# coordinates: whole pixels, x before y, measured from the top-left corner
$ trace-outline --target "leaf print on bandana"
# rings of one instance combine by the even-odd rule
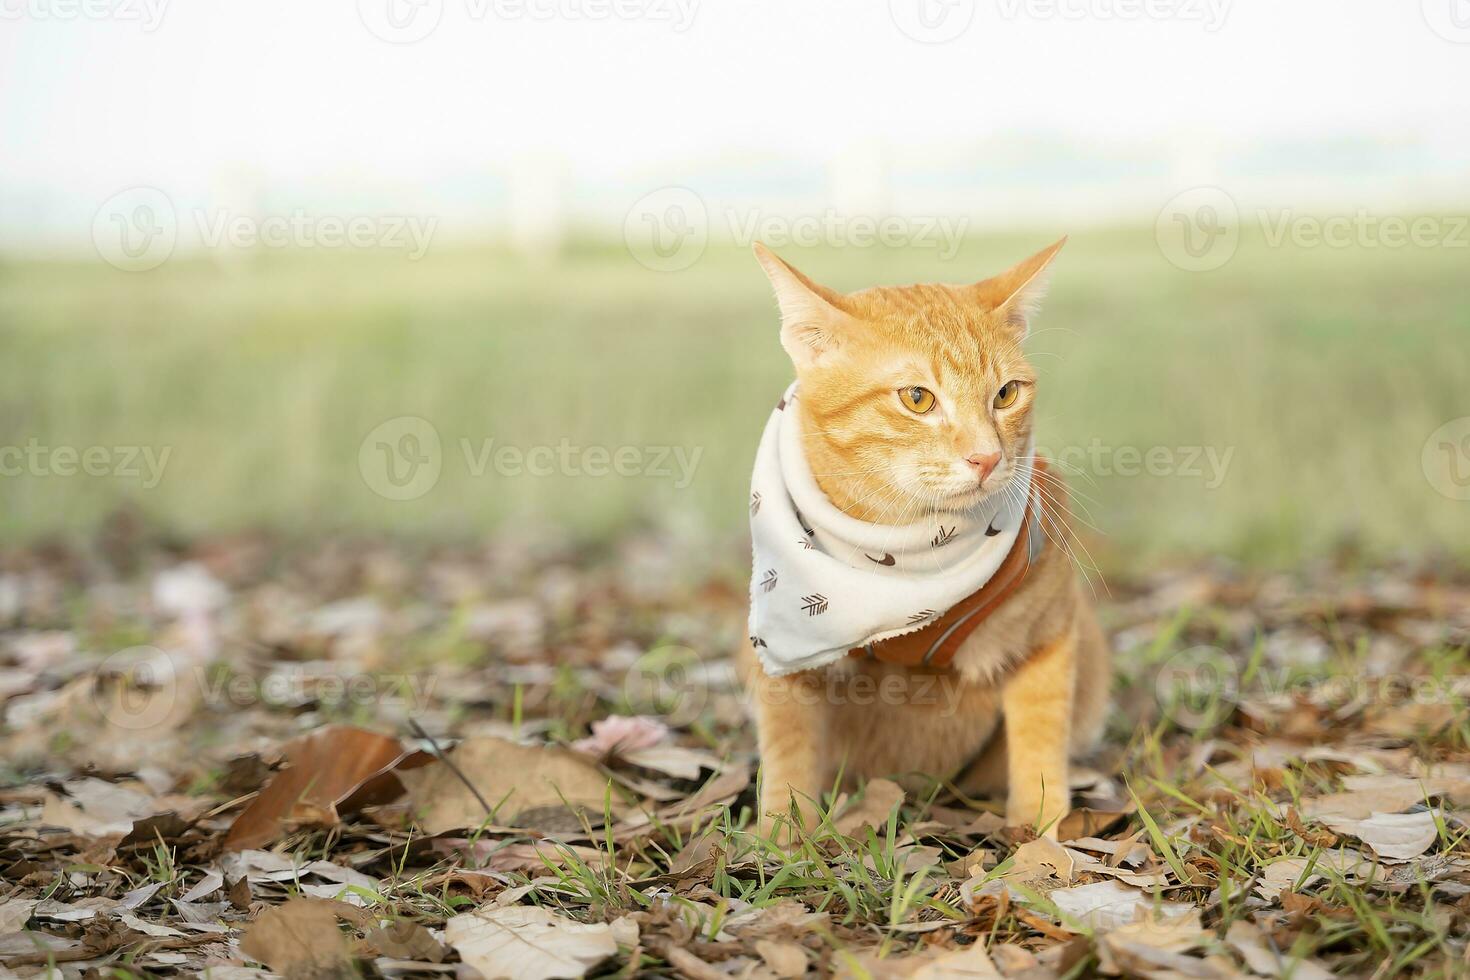
[[[753,648],[763,648],[768,647],[766,643],[759,635],[751,635],[749,638]]]
[[[762,495],[758,492],[752,492],[749,506],[750,514],[753,518],[757,514],[760,508],[762,500]]]
[[[776,587],[778,579],[777,571],[772,568],[766,570],[760,582],[761,587],[764,592],[770,592]]]
[[[952,527],[947,529],[941,524],[938,534],[932,539],[931,546],[935,548],[941,547],[951,542],[954,538],[957,532],[958,526]]]
[[[932,609],[926,609],[908,616],[907,625],[916,625],[933,618],[937,615],[937,611]]]
[[[865,557],[877,564],[886,567],[891,567],[896,564],[896,560],[892,554],[885,552],[881,558],[876,558],[869,554],[865,553]]]
[[[817,593],[801,597],[802,608],[810,617],[818,616],[827,612],[829,604],[826,596]]]

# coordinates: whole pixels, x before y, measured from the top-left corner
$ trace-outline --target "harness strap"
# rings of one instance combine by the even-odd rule
[[[1031,566],[1040,556],[1048,541],[1043,524],[1044,516],[1040,495],[1033,490],[1031,500],[1015,543],[993,576],[979,589],[950,608],[932,622],[915,631],[849,650],[849,656],[870,656],[883,662],[912,667],[924,666],[947,668],[963,643],[1020,585]],[[1038,460],[1038,469],[1045,468]]]

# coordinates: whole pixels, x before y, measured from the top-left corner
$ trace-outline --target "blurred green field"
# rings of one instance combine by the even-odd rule
[[[387,253],[265,252],[229,262],[179,256],[150,273],[125,273],[100,264],[10,260],[0,265],[0,447],[144,447],[169,454],[162,478],[19,473],[0,477],[0,536],[12,541],[86,530],[122,504],[184,534],[265,525],[300,534],[368,530],[428,538],[481,533],[507,523],[554,522],[591,537],[647,521],[717,534],[741,527],[749,462],[764,416],[789,377],[765,280],[747,250],[715,245],[688,271],[649,272],[618,246],[582,243],[551,265],[535,265],[503,249],[437,246],[418,263]],[[1349,542],[1374,555],[1441,552],[1470,558],[1470,504],[1436,492],[1420,461],[1427,437],[1445,421],[1470,414],[1470,260],[1461,249],[1277,249],[1247,232],[1232,262],[1212,273],[1184,273],[1164,261],[1149,229],[1077,233],[1059,261],[1052,294],[1030,346],[1041,371],[1039,444],[1099,471],[1072,481],[1100,533],[1088,541],[1104,568],[1131,567],[1158,556],[1222,554],[1258,563],[1294,563]],[[973,238],[947,263],[930,251],[781,249],[802,268],[835,287],[984,277],[1048,242],[1043,234]],[[699,461],[687,488],[670,457],[670,475],[537,475],[473,470],[487,439],[496,447],[677,447]],[[385,500],[364,477],[358,452],[374,427],[402,415],[429,419],[441,439],[439,481],[416,500]],[[1111,473],[1153,449],[1169,475]],[[1217,487],[1204,449],[1229,462]]]

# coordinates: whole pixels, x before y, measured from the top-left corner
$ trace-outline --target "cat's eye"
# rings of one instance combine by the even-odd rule
[[[917,414],[926,414],[933,408],[936,402],[936,396],[928,389],[918,386],[910,386],[899,390],[898,394],[905,408]]]
[[[1020,386],[1017,381],[1011,381],[1001,386],[994,399],[994,407],[998,409],[1004,409],[1014,404],[1019,394]]]

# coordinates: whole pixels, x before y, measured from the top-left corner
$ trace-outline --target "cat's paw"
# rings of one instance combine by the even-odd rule
[[[811,830],[817,825],[810,804],[795,799],[789,792],[783,798],[772,794],[763,794],[761,801],[761,814],[757,829],[760,836],[773,842],[784,849],[790,850],[799,844],[803,833]]]
[[[1036,800],[1017,799],[1013,797],[1007,804],[1006,813],[1006,826],[1033,828],[1039,836],[1055,841],[1059,839],[1061,823],[1070,812],[1070,806],[1065,801],[1054,804]]]

